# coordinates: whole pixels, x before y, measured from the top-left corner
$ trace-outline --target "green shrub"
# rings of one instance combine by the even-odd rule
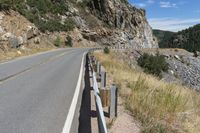
[[[30,21],[36,25],[42,32],[48,31],[52,32],[57,31],[71,31],[75,27],[74,22],[73,20],[69,18],[64,24],[60,23],[61,19],[58,14],[62,15],[65,14],[68,9],[69,8],[66,0],[57,0],[59,1],[53,0],[26,0],[26,2],[23,0],[0,0],[0,11],[3,10],[9,12],[10,9],[16,10],[17,11],[24,16]]]
[[[194,55],[192,56],[197,57],[198,57],[198,54],[196,50],[193,51]]]
[[[73,19],[71,18],[69,18],[69,19],[65,21],[64,27],[64,31],[72,31],[75,27],[75,23]]]
[[[3,5],[1,4],[9,6],[10,8],[16,6],[18,4],[20,4],[24,2],[24,0],[0,0],[0,5]]]
[[[156,75],[157,76],[161,76],[161,72],[163,71],[167,71],[168,69],[168,65],[165,60],[164,56],[163,56],[158,53],[155,56],[147,54],[148,53],[144,53],[137,61],[139,66],[142,66],[140,67],[144,68],[144,72]]]
[[[42,32],[48,31],[52,32],[57,31],[69,31],[73,30],[75,26],[72,20],[66,21],[65,24],[61,24],[58,20],[48,20],[47,22],[40,20],[36,18],[36,19],[33,20],[34,22],[37,26]],[[32,20],[31,17],[30,20]]]
[[[72,38],[68,35],[66,38],[65,45],[71,47],[73,46]]]
[[[61,39],[58,35],[54,42],[54,44],[56,47],[60,47],[61,45]]]
[[[107,47],[104,48],[104,53],[107,54],[111,53],[110,52],[109,48]]]
[[[37,8],[40,13],[40,14],[44,14],[50,12],[54,14],[64,14],[67,10],[68,12],[68,6],[64,0],[60,0],[56,2],[57,1],[47,0],[27,0],[27,4],[31,7],[33,8]]]

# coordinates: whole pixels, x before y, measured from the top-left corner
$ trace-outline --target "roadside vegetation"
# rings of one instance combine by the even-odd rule
[[[93,53],[106,69],[108,72],[109,80],[112,79],[117,85],[119,89],[120,96],[125,100],[125,107],[132,112],[133,116],[141,122],[142,126],[142,132],[147,133],[163,133],[184,132],[195,133],[200,132],[200,94],[190,89],[180,85],[170,84],[166,82],[162,81],[158,78],[154,76],[145,73],[140,70],[133,69],[128,66],[124,61],[117,58],[116,53],[112,53],[108,54],[97,52],[99,53]]]
[[[71,36],[68,35],[66,38],[65,43],[66,46],[72,47],[73,46],[73,42]]]
[[[104,48],[104,53],[107,54],[111,53],[110,52],[110,49],[107,47]]]
[[[75,23],[72,18],[68,17],[70,18],[66,19],[64,23],[59,22],[61,21],[60,15],[64,15],[68,10],[69,7],[68,6],[67,2],[64,0],[54,1],[56,0],[26,0],[26,2],[23,1],[25,0],[1,0],[0,3],[0,11],[3,10],[9,13],[9,10],[12,9],[17,11],[24,16],[30,21],[36,25],[42,32],[49,31],[51,32],[56,31],[71,31],[75,27]]]
[[[164,72],[168,70],[168,64],[167,64],[163,55],[161,55],[158,53],[155,55],[150,55],[146,53],[144,53],[137,61],[139,66],[141,66],[144,70],[145,73],[147,73],[155,75],[161,77],[161,72],[164,71]]]
[[[57,36],[55,40],[54,39],[54,44],[56,47],[60,47],[61,45],[61,40],[60,36]]]

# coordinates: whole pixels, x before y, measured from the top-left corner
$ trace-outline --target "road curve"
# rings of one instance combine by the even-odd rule
[[[45,53],[18,59],[5,63],[0,63],[0,132],[3,133],[62,133],[65,122],[74,94],[78,79],[83,55],[88,49],[63,49],[55,51],[45,52]]]

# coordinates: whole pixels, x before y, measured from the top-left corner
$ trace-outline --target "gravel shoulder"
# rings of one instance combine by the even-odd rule
[[[134,118],[128,110],[126,110],[123,103],[124,102],[119,96],[118,103],[118,116],[113,122],[111,127],[109,131],[111,133],[140,133],[141,126],[139,122],[136,120]]]

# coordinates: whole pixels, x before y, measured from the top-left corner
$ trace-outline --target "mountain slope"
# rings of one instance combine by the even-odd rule
[[[162,46],[160,47],[169,48],[182,48],[187,50],[191,52],[198,51],[200,51],[200,24],[199,24],[197,25],[196,25],[187,29],[177,32],[179,33],[172,34],[174,35],[169,38],[164,40],[162,40]]]
[[[159,46],[160,47],[162,48],[166,40],[167,40],[173,36],[174,34],[174,32],[168,31],[166,31],[154,29],[153,32],[153,34],[157,37]]]

